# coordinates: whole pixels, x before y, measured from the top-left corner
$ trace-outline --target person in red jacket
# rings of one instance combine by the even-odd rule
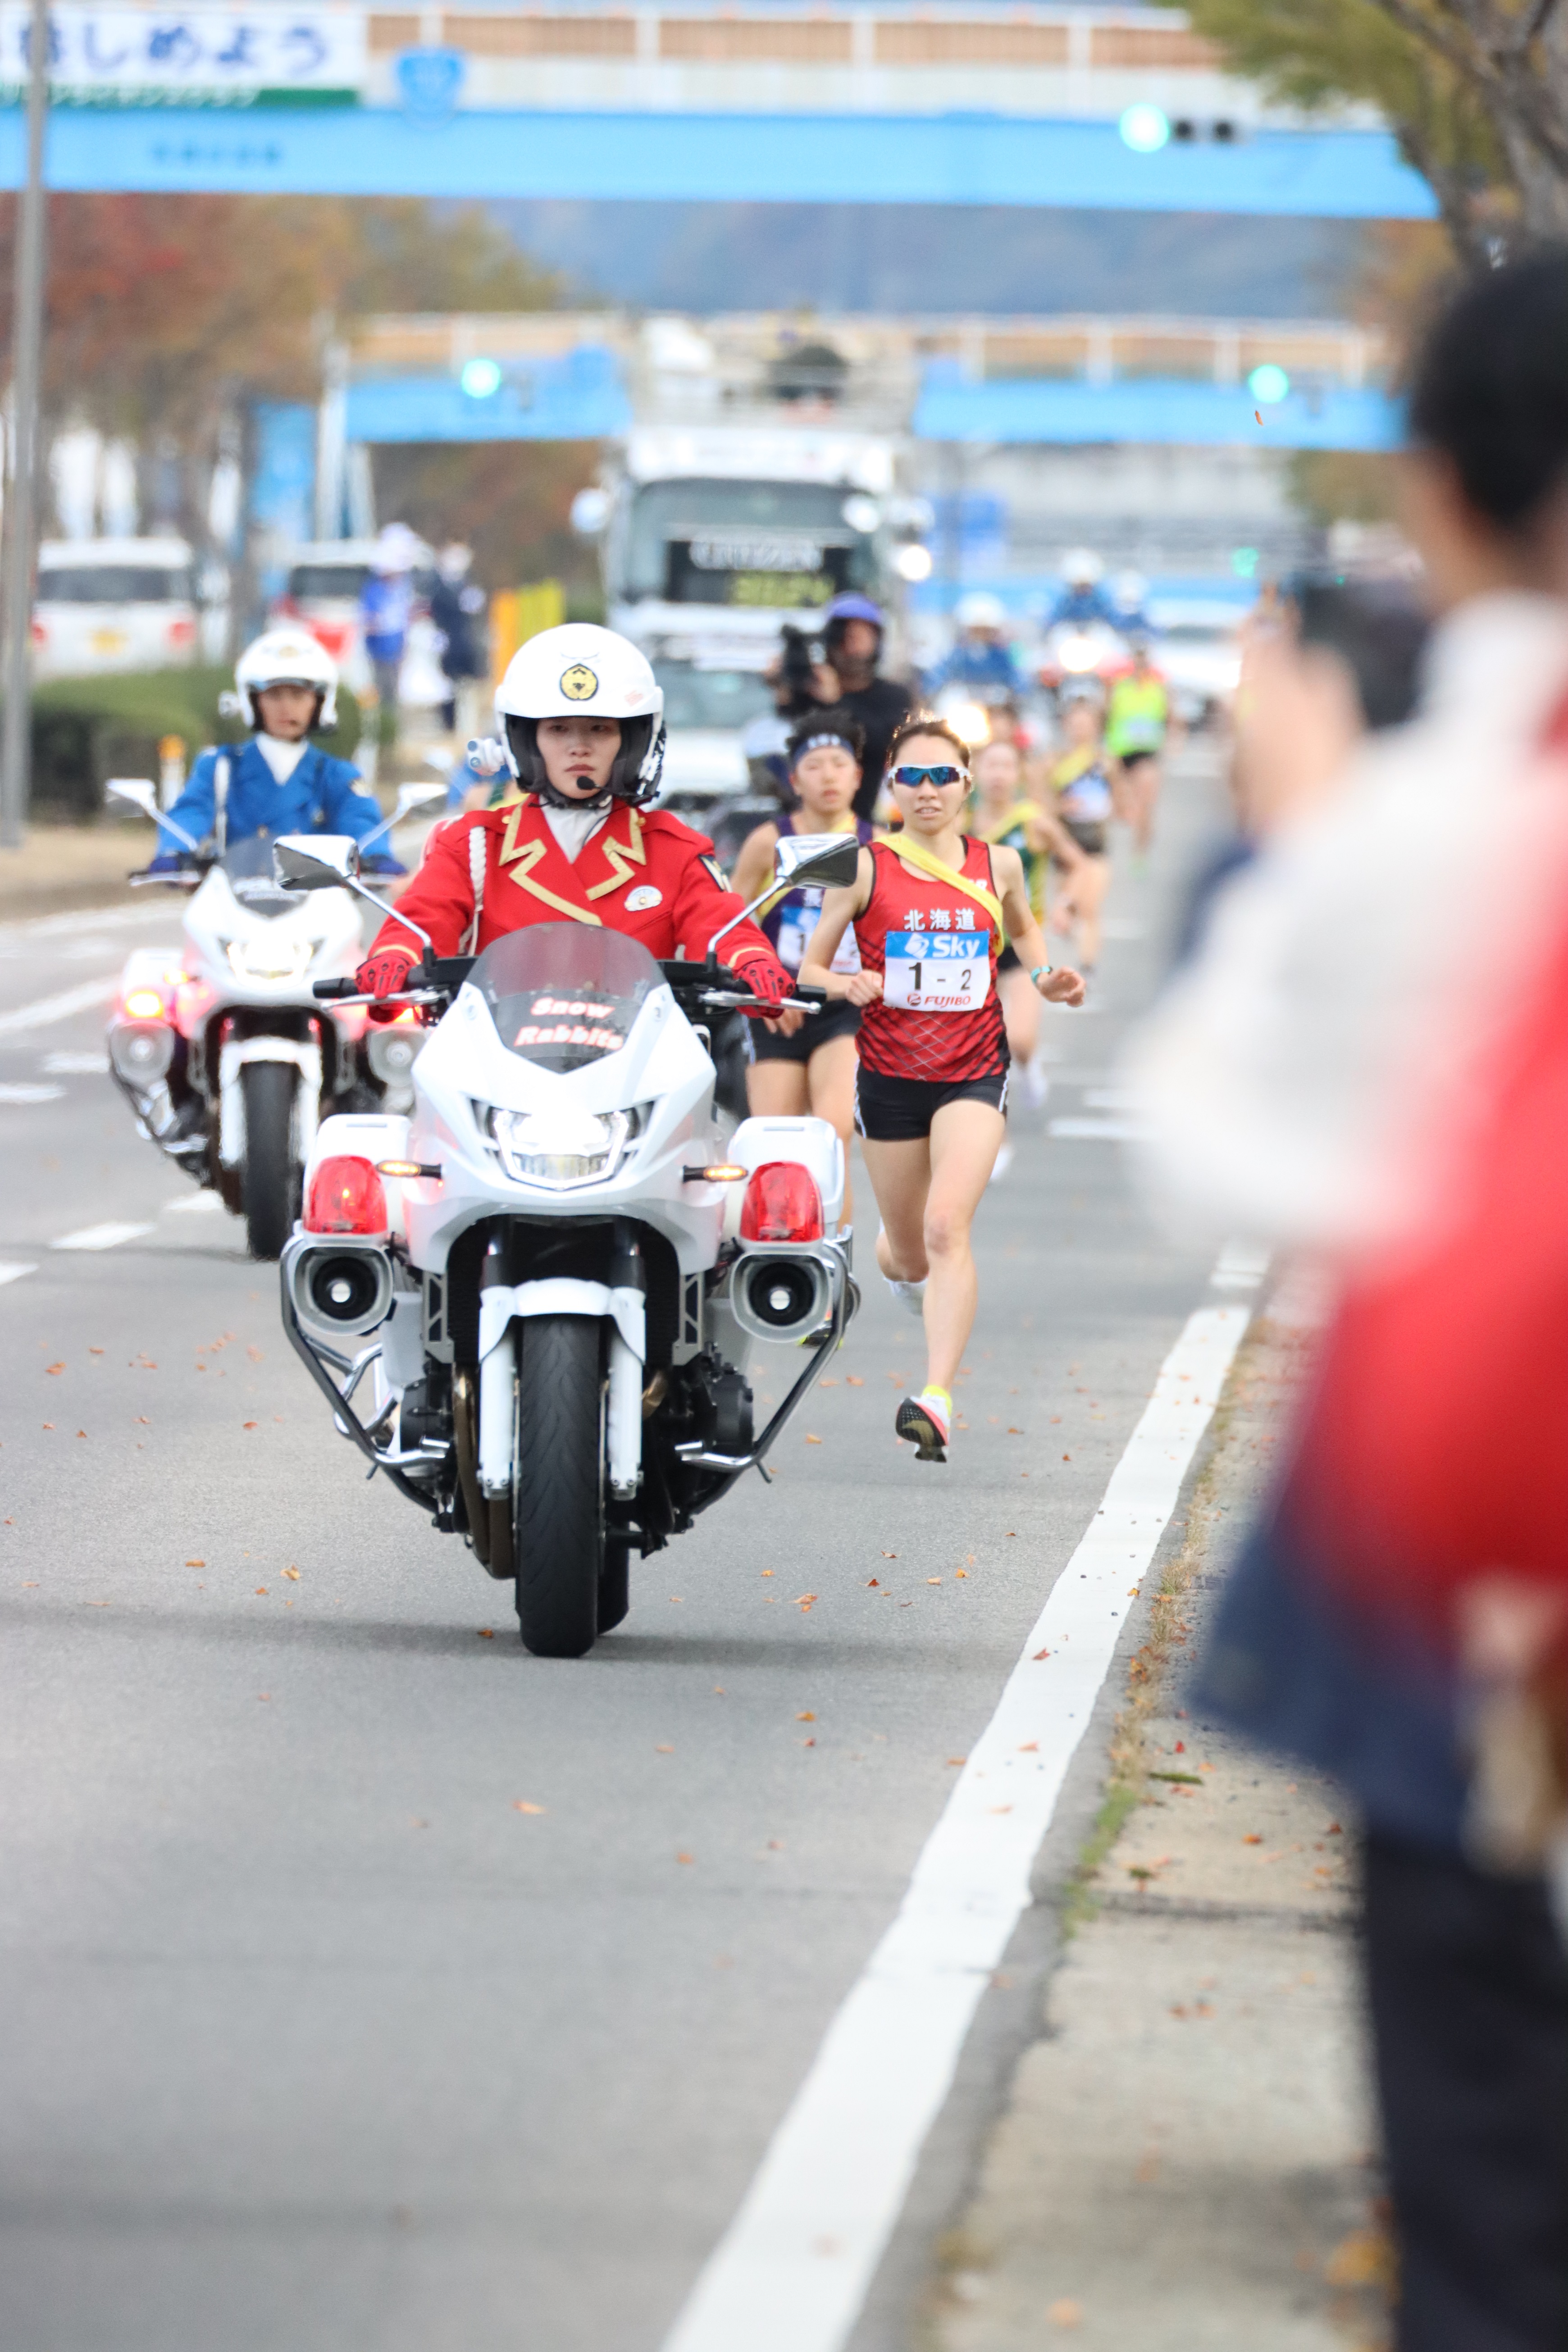
[[[496,696],[507,761],[518,785],[497,807],[458,817],[433,835],[423,864],[359,968],[359,988],[380,1000],[399,995],[423,947],[408,920],[428,934],[438,957],[476,952],[524,924],[570,921],[609,928],[636,938],[657,958],[704,959],[712,938],[743,910],[711,856],[711,842],[666,811],[647,808],[658,790],[664,752],[663,697],[649,664],[636,646],[611,631],[587,625],[567,625],[538,634],[513,656]],[[794,982],[759,928],[745,920],[728,932],[718,953],[760,1003],[758,1018],[784,1005]]]

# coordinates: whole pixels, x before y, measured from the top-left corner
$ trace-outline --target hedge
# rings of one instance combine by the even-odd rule
[[[209,743],[243,741],[247,731],[239,721],[219,716],[218,698],[234,682],[228,667],[190,667],[53,679],[34,688],[31,718],[34,810],[55,818],[91,823],[103,809],[103,782],[112,775],[159,776],[158,740],[170,733],[184,739],[187,767]],[[314,740],[338,757],[351,757],[361,735],[361,716],[356,698],[345,687],[339,686],[337,729]]]

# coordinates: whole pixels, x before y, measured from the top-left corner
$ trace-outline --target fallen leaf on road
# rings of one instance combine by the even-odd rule
[[[478,1637],[485,1639],[494,1639],[493,1628],[478,1629]]]
[[[136,1416],[136,1425],[151,1426],[152,1425],[149,1418],[145,1416]]]
[[[1006,1433],[1021,1435],[1025,1433],[1022,1429],[1010,1425]]]
[[[720,1696],[726,1695],[724,1687],[717,1685],[713,1687],[713,1695]]]
[[[899,1556],[896,1551],[882,1549],[879,1555],[885,1559],[895,1559]]]
[[[658,1743],[656,1747],[655,1752],[662,1754],[673,1754],[674,1750],[673,1745],[669,1744]]]
[[[1053,2325],[1065,2328],[1075,2327],[1080,2324],[1082,2316],[1082,2307],[1078,2302],[1068,2299],[1059,2299],[1048,2307],[1047,2315]]]
[[[945,1759],[947,1766],[952,1767],[962,1767],[965,1765],[968,1758],[962,1756],[951,1756]]]
[[[1071,1458],[1070,1454],[1065,1452],[1061,1457],[1064,1462],[1070,1462]]]
[[[266,1596],[268,1592],[268,1589],[265,1587],[255,1588],[255,1591],[258,1596]]]
[[[868,1580],[868,1589],[873,1589],[879,1587],[879,1580],[874,1577]]]
[[[864,1380],[858,1376],[847,1375],[845,1379],[845,1384],[859,1387],[865,1384]]]
[[[1032,1741],[1026,1743],[1022,1743],[1017,1751],[1021,1753],[1038,1753],[1038,1741]]]
[[[954,1571],[956,1579],[963,1580],[966,1580],[968,1573],[967,1569],[960,1569]]]
[[[811,1444],[821,1444],[823,1441],[816,1435],[807,1433],[805,1437],[805,1443]]]
[[[829,1378],[823,1378],[818,1381],[817,1385],[821,1388],[836,1388],[839,1383],[837,1379]]]
[[[796,1598],[796,1605],[805,1610],[808,1610],[819,1597],[814,1593],[807,1593]]]
[[[519,1800],[513,1801],[513,1809],[525,1815],[542,1815],[547,1810],[541,1805],[528,1801]]]
[[[55,1428],[55,1424],[47,1423],[41,1425],[44,1431],[52,1432]]]
[[[100,1356],[104,1354],[105,1350],[101,1348],[89,1346],[89,1352],[92,1355]]]
[[[247,1430],[253,1430],[259,1426],[256,1421],[247,1421],[243,1423],[243,1427]]]
[[[694,1857],[691,1853],[685,1851],[677,1851],[676,1859],[679,1864],[691,1864],[694,1861]]]
[[[808,1710],[798,1713],[795,1718],[798,1721],[811,1722],[816,1719],[814,1712]]]
[[[249,1359],[255,1361],[264,1360],[264,1351],[253,1345],[249,1345],[247,1349],[247,1353]]]
[[[929,1577],[925,1580],[928,1585],[939,1585],[942,1580],[940,1577],[933,1576]]]
[[[1016,1531],[1011,1530],[1005,1531],[1007,1538],[1015,1538],[1016,1535]]]
[[[46,1368],[48,1375],[58,1375],[63,1373],[66,1369],[65,1362],[59,1362]]]
[[[270,1701],[272,1696],[271,1693],[262,1693],[258,1695],[258,1700],[265,1702]]]
[[[1263,1842],[1260,1833],[1247,1833],[1243,1838],[1242,1842],[1249,1845],[1260,1845]]]
[[[770,1578],[773,1576],[775,1571],[770,1570],[760,1572],[763,1578]]]
[[[300,1573],[297,1567],[289,1566],[284,1570],[283,1574],[286,1579],[291,1581],[300,1581]]]
[[[1051,1654],[1048,1648],[1042,1648],[1039,1652],[1033,1654],[1034,1660],[1037,1662],[1048,1658]]]

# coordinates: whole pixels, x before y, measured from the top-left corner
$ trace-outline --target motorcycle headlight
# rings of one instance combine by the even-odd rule
[[[315,942],[290,932],[274,936],[263,935],[228,941],[226,951],[233,972],[241,982],[252,983],[278,983],[302,980],[315,951]]]
[[[1094,639],[1085,635],[1067,637],[1059,644],[1058,657],[1060,667],[1066,671],[1076,674],[1083,674],[1095,669],[1099,657],[1099,651]]]
[[[595,1114],[563,1105],[546,1111],[521,1113],[492,1108],[489,1114],[488,1129],[506,1174],[515,1181],[559,1190],[605,1181],[616,1172],[633,1130],[633,1121],[626,1113]]]

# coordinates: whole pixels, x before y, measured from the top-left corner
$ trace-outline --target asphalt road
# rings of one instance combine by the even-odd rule
[[[1106,1069],[1122,1021],[1154,984],[1165,918],[1217,802],[1211,761],[1197,760],[1174,790],[1152,876],[1118,881],[1101,1013],[1051,1015],[1051,1098],[1016,1114],[1016,1159],[981,1216],[982,1306],[949,1466],[917,1466],[890,1429],[920,1334],[876,1281],[832,1374],[779,1442],[773,1488],[753,1478],[636,1577],[630,1618],[584,1663],[534,1661],[518,1644],[508,1595],[380,1482],[367,1484],[280,1335],[272,1269],[247,1262],[238,1227],[141,1142],[100,1066],[101,1001],[129,944],[175,940],[177,915],[156,908],[0,929],[0,1328],[4,1328],[0,1925],[0,2343],[20,2352],[657,2352],[907,1880],[1053,1580],[1082,1534],[1211,1265],[1152,1233],[1122,1183]],[[973,2097],[934,2136],[930,2162],[966,2162],[984,2115]],[[922,2174],[909,2207],[915,2263],[947,2192]],[[903,2341],[902,2305],[884,2283],[865,2328]]]

